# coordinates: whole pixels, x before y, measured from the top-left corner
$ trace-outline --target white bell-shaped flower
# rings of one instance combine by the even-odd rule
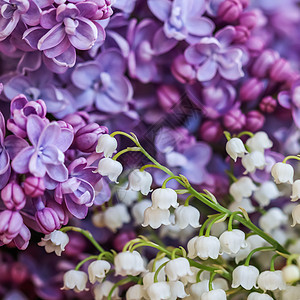
[[[180,205],[177,202],[177,194],[174,189],[168,188],[159,188],[154,190],[151,196],[152,201],[153,205],[154,208],[167,209],[169,209],[172,205],[172,207],[176,208]]]
[[[252,266],[246,266],[243,265],[236,267],[233,271],[232,275],[233,279],[232,284],[232,288],[236,288],[240,286],[247,290],[251,290],[253,287],[257,288],[256,283],[259,275],[259,271],[256,267]]]
[[[38,244],[40,246],[45,246],[45,251],[48,253],[55,252],[57,256],[61,256],[61,252],[65,250],[65,248],[69,241],[69,238],[67,234],[59,230],[56,230],[46,235],[45,236]]]
[[[95,227],[102,228],[106,226],[105,224],[104,217],[104,212],[94,212],[92,216],[92,222]]]
[[[184,298],[189,295],[187,295],[184,288],[184,284],[180,281],[173,282],[172,281],[168,282],[169,286],[170,286],[171,294],[169,300],[177,300],[179,298]]]
[[[288,265],[282,268],[282,274],[283,278],[286,283],[293,283],[299,280],[300,278],[300,271],[298,266],[294,265]]]
[[[200,236],[195,242],[194,246],[198,257],[204,260],[209,259],[207,258],[217,259],[219,255],[220,251],[220,243],[219,239],[213,236],[205,237],[207,236]]]
[[[99,161],[98,165],[97,170],[93,172],[97,172],[101,175],[104,176],[108,176],[108,177],[110,180],[115,182],[118,183],[117,180],[119,176],[122,172],[123,171],[123,167],[121,163],[117,161],[110,158],[103,158]]]
[[[115,271],[115,275],[119,275],[124,276],[129,275],[136,276],[140,274],[141,272],[145,272],[146,270],[144,266],[144,261],[140,254],[136,251],[130,252],[131,251],[127,251],[125,252],[121,252],[116,255],[114,259]]]
[[[267,206],[269,205],[271,200],[278,198],[281,194],[278,189],[275,183],[271,181],[266,181],[262,183],[254,193],[254,199],[258,202],[261,207]]]
[[[197,281],[197,275],[199,271],[199,269],[195,267],[191,266],[190,268],[193,274],[194,275],[188,275],[181,277],[180,281],[184,284],[184,286],[188,285],[190,283],[196,283]]]
[[[176,281],[180,279],[182,277],[189,275],[193,275],[193,272],[191,271],[189,262],[186,258],[180,257],[169,261],[166,265],[165,268],[165,272],[169,279],[169,281]]]
[[[151,206],[145,210],[144,217],[144,223],[141,225],[144,227],[148,226],[148,225],[154,229],[156,229],[160,227],[162,225],[169,225],[171,224],[169,219],[170,217],[170,212],[168,209],[164,209],[164,210],[158,208],[154,208]]]
[[[122,227],[124,223],[128,223],[130,220],[130,216],[128,212],[127,208],[124,204],[120,203],[106,209],[104,213],[103,219],[105,226],[109,228],[111,231],[116,232],[116,230]]]
[[[248,198],[243,198],[241,202],[237,202],[237,201],[232,202],[228,207],[228,208],[231,212],[240,211],[240,208],[243,208],[247,213],[251,213],[255,212],[256,209],[255,208],[252,204],[251,200]]]
[[[192,284],[189,289],[189,293],[193,300],[194,299],[201,299],[201,295],[205,292],[208,292],[209,290],[209,280],[203,280],[197,283]],[[212,285],[213,287],[214,289],[214,285]]]
[[[189,225],[195,228],[197,228],[201,226],[199,222],[200,217],[200,213],[199,210],[194,207],[189,205],[189,206],[180,205],[180,206],[176,208],[174,213],[175,215],[175,223],[182,229],[186,228]]]
[[[109,263],[107,261],[103,260],[98,260],[91,263],[88,268],[88,273],[90,282],[93,284],[97,281],[100,282],[102,282],[105,277],[107,272],[109,271],[111,267]]]
[[[144,215],[145,211],[147,208],[151,207],[152,203],[151,201],[146,199],[136,203],[134,205],[132,208],[132,214],[134,218],[135,222],[135,225],[140,225],[143,223],[144,219]]]
[[[294,182],[292,186],[292,192],[291,201],[293,201],[293,202],[298,200],[300,197],[300,181],[299,179],[295,181]]]
[[[170,285],[166,282],[158,282],[154,283],[147,288],[147,293],[150,299],[153,300],[160,300],[169,299],[171,296],[171,290]]]
[[[88,279],[88,277],[86,273],[82,271],[74,270],[69,270],[64,274],[63,279],[64,285],[62,289],[65,290],[73,289],[76,292],[81,292],[87,290],[86,286]]]
[[[243,157],[246,152],[247,154],[247,152],[243,143],[241,139],[237,138],[231,138],[226,144],[226,151],[231,158],[236,162],[237,158],[239,157]]]
[[[294,207],[292,212],[293,224],[290,226],[294,227],[296,224],[300,224],[300,204],[298,205],[295,207]]]
[[[242,159],[241,161],[243,166],[246,170],[244,173],[244,174],[251,173],[255,172],[257,168],[261,170],[265,168],[266,164],[264,153],[258,151],[254,151],[250,153],[245,155]]]
[[[129,288],[126,293],[126,300],[136,300],[145,299],[147,296],[147,294],[143,285],[137,284],[130,287]]]
[[[272,297],[267,294],[264,294],[256,292],[253,292],[249,294],[247,298],[247,300],[275,300]]]
[[[257,281],[259,288],[260,288],[264,291],[270,290],[271,291],[278,290],[276,289],[284,290],[286,287],[286,285],[283,279],[282,272],[283,271],[278,270],[276,271],[265,271],[261,273],[260,274]]]
[[[197,240],[200,237],[196,236],[194,237],[188,241],[187,245],[188,255],[189,258],[193,259],[197,257],[197,253],[195,245]]]
[[[265,214],[260,217],[259,221],[259,225],[265,232],[269,233],[273,230],[281,226],[282,225],[287,223],[288,219],[287,215],[285,215],[283,211],[280,208],[274,207],[270,209],[265,213]]]
[[[126,182],[122,185],[118,185],[114,188],[116,188],[116,192],[117,200],[118,200],[123,203],[127,206],[131,207],[133,203],[137,200],[138,200],[139,194],[138,192],[131,190],[127,189],[128,185],[128,183]]]
[[[253,182],[251,178],[247,176],[242,176],[244,177],[239,178],[236,182],[232,183],[229,189],[229,193],[231,194],[234,199],[234,200],[239,202],[242,201],[243,198],[246,198],[251,197],[252,193],[256,190],[257,187],[256,186]]]
[[[107,300],[107,298],[110,292],[114,285],[114,283],[107,280],[105,280],[105,281],[101,283],[96,285],[93,290],[95,298],[95,300]],[[119,294],[119,289],[120,288],[116,287],[113,292],[110,299],[115,300],[122,299],[118,296]]]
[[[219,239],[221,246],[221,251],[226,253],[229,254],[235,254],[242,248],[246,247],[248,245],[247,244],[245,240],[245,233],[242,231],[238,229],[234,229],[231,231],[227,231],[223,232],[219,238]]]
[[[96,151],[97,153],[101,153],[103,152],[105,157],[111,157],[114,152],[117,148],[117,140],[113,137],[112,137],[108,134],[102,134],[98,140],[98,143],[96,147]]]
[[[165,257],[164,257],[157,260],[153,259],[148,263],[147,269],[153,271],[153,277],[154,279],[154,274],[160,266],[170,260],[169,258]],[[158,281],[165,281],[165,266],[163,266],[160,270],[158,274]],[[147,275],[148,274],[152,272],[149,272],[145,274],[143,280],[143,284],[146,285],[144,280]],[[155,261],[154,269],[153,270],[153,265]],[[150,282],[148,279],[147,282]],[[154,282],[153,280],[152,284]]]
[[[209,292],[204,292],[201,296],[201,300],[225,300],[227,299],[225,291],[221,289],[214,289],[216,290],[207,291]]]
[[[143,286],[146,291],[148,287],[154,283],[154,281],[155,271],[153,272],[148,272],[143,275]],[[165,279],[165,275],[164,266],[159,272],[157,277],[157,281],[160,282],[166,281]]]
[[[268,149],[272,147],[273,145],[273,143],[269,138],[266,132],[260,131],[256,133],[255,133],[253,137],[249,138],[246,143],[246,144],[252,152],[253,151],[257,151],[264,152],[265,149]]]
[[[293,168],[290,164],[279,162],[274,164],[271,170],[271,174],[273,177],[276,184],[284,183],[288,183],[293,184],[294,169]]]
[[[215,279],[214,279],[212,283],[213,287],[213,289],[220,289],[225,290],[225,291],[229,289],[228,282],[223,278],[217,278]]]
[[[128,179],[129,185],[128,183],[128,188],[134,191],[139,191],[144,195],[146,196],[150,192],[153,179],[152,178],[151,174],[145,171],[140,171],[139,169],[135,169],[129,174]]]

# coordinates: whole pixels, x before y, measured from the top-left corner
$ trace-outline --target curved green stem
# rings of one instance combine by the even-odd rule
[[[297,260],[299,258],[299,254],[293,254],[289,256],[287,260],[287,265],[291,265],[293,261],[293,260]]]
[[[107,251],[103,252],[99,254],[97,259],[100,260],[104,257],[108,257],[106,258],[112,261],[114,260],[114,258],[113,254]]]
[[[158,282],[158,278],[157,280],[158,275],[162,268],[166,266],[166,264],[170,261],[166,261],[168,262],[164,262],[162,265],[161,264],[155,272],[154,277],[154,283]]]
[[[227,131],[223,131],[223,133],[225,136],[228,142],[231,138],[231,134]]]
[[[193,197],[195,196],[191,195],[187,197],[185,201],[184,206],[189,206],[189,203],[190,199],[195,198]]]
[[[228,231],[232,231],[232,227],[234,218],[239,214],[241,214],[243,217],[243,213],[239,211],[234,211],[236,212],[233,212],[230,216],[228,224]]]
[[[219,216],[219,214],[215,214],[217,215],[208,216],[208,217],[205,221],[201,227],[200,231],[199,232],[199,236],[205,235],[204,234],[204,232],[205,228],[212,219],[213,218]]]
[[[143,171],[148,168],[155,168],[159,169],[161,168],[153,164],[148,164],[143,166],[140,168],[140,171]]]
[[[222,215],[217,217],[213,219],[211,223],[208,225],[205,235],[205,237],[209,237],[211,229],[213,225],[214,224],[218,221],[224,218],[227,214],[224,215],[223,213]]]
[[[298,156],[294,156],[293,155],[285,157],[283,161],[281,162],[286,163],[289,159],[293,159],[300,160],[300,157]]]
[[[164,181],[162,185],[162,188],[166,188],[166,184],[171,180],[173,179],[177,179],[181,180],[181,177],[179,176],[171,176],[169,177],[165,180]]]
[[[276,250],[272,247],[261,247],[257,248],[251,251],[248,255],[244,264],[245,266],[249,266],[250,262],[250,260],[253,254],[260,251],[272,251]]]
[[[123,154],[129,152],[134,151],[138,152],[136,151],[141,151],[141,148],[139,147],[127,147],[127,148],[120,151],[116,154],[114,155],[112,159],[115,160]]]
[[[125,278],[114,284],[109,293],[107,299],[110,300],[111,300],[112,295],[114,291],[118,286],[123,285],[132,281],[131,278],[127,277],[128,278]]]
[[[272,258],[271,260],[270,267],[270,271],[275,271],[275,259],[280,256],[279,254],[275,254]]]
[[[97,260],[98,258],[99,257],[94,255],[89,257],[88,257],[80,262],[79,262],[75,268],[75,270],[79,270],[80,267],[86,262],[93,259],[93,260]]]
[[[237,136],[239,138],[244,135],[247,135],[251,137],[255,136],[254,135],[252,132],[248,131],[242,131],[244,132],[240,132]]]
[[[125,136],[131,140],[138,146],[140,146],[139,142],[132,136],[130,134],[120,131],[116,131],[112,133],[111,132],[110,136],[113,137],[117,135],[121,135]]]
[[[200,277],[203,271],[204,270],[201,270],[197,272],[196,279],[196,283],[200,282]]]
[[[209,291],[212,291],[213,290],[212,283],[214,278],[216,274],[216,272],[215,274],[214,272],[210,274],[209,285]]]

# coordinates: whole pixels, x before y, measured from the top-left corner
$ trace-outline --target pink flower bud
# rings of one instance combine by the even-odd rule
[[[26,199],[23,190],[21,186],[15,182],[10,182],[2,189],[1,193],[1,197],[3,201],[3,202],[7,208],[12,210],[13,209],[20,210],[24,207],[26,203]]]
[[[258,99],[262,92],[264,88],[264,83],[256,78],[248,78],[243,84],[240,90],[240,99],[245,102],[249,101],[253,101]]]
[[[229,131],[240,131],[245,126],[246,122],[246,117],[242,112],[240,109],[235,108],[235,109],[230,110],[224,117],[223,119],[224,125]]]
[[[250,55],[254,57],[259,55],[263,50],[265,46],[265,42],[263,39],[263,38],[256,36],[251,36],[248,40],[246,44],[247,47],[250,54]]]
[[[189,64],[188,64],[183,55],[179,55],[173,62],[171,66],[171,70],[173,75],[179,82],[184,83],[189,83],[189,84],[193,83],[196,79],[196,72],[194,68]]]
[[[46,208],[43,209],[36,212],[35,215],[36,222],[37,222],[40,228],[43,233],[48,234],[55,230],[60,228],[60,221],[58,216],[56,212],[51,208],[46,207]]]
[[[71,125],[72,125],[73,128],[75,133],[81,128],[88,124],[89,117],[88,113],[83,111],[80,111],[73,114],[70,114],[63,118],[63,120]]]
[[[273,81],[278,82],[280,82],[289,81],[291,77],[294,73],[289,62],[285,59],[283,58],[279,58],[281,59],[276,60],[273,64],[270,71],[270,77]]]
[[[24,190],[25,194],[31,197],[35,197],[42,196],[44,193],[45,189],[44,182],[43,178],[31,176],[29,177],[27,177],[24,182]]]
[[[260,130],[263,126],[265,121],[265,117],[258,111],[253,110],[253,111],[248,112],[246,115],[246,130],[250,130],[253,132]]]
[[[68,129],[73,132],[74,132],[74,130],[71,124],[68,123],[62,120],[61,120],[57,121],[57,122],[60,127],[60,128],[64,129]]]
[[[236,31],[235,37],[234,38],[234,42],[237,43],[241,44],[245,43],[248,39],[250,35],[250,32],[247,27],[239,25],[235,27]]]
[[[260,110],[265,113],[269,113],[269,114],[274,112],[277,106],[277,101],[273,98],[271,96],[267,96],[262,99],[259,105]]]
[[[261,13],[259,10],[253,9],[254,10],[247,11],[242,13],[239,19],[240,25],[242,25],[246,27],[250,30],[259,25],[259,20],[260,22],[264,22],[264,20],[262,18]]]
[[[23,219],[19,212],[15,211],[7,210],[5,210],[0,213],[0,242],[7,244],[11,242],[19,233],[22,227],[23,223]]]
[[[223,133],[223,129],[220,123],[216,121],[205,121],[201,126],[199,132],[200,135],[203,140],[207,142],[217,142],[222,137]]]
[[[243,7],[240,1],[238,0],[224,0],[219,6],[218,13],[218,17],[220,17],[223,21],[231,23],[237,20],[242,12],[243,8]]]
[[[171,85],[162,85],[158,88],[157,93],[157,94],[160,106],[167,112],[170,112],[176,105],[180,100],[180,94],[178,90],[175,86]]]

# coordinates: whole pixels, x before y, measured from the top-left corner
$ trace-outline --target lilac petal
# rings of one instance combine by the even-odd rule
[[[71,194],[66,194],[65,197],[65,202],[68,209],[70,213],[74,216],[79,219],[84,219],[86,216],[88,211],[88,207],[84,206],[86,205],[81,205],[74,203],[70,195]]]
[[[232,42],[236,35],[236,31],[234,27],[232,26],[227,26],[217,32],[215,35],[215,36],[222,45],[224,47],[228,47]]]
[[[72,45],[77,49],[82,50],[87,50],[91,48],[95,42],[97,38],[98,34],[98,32],[97,28],[93,22],[85,18],[79,17],[77,19],[79,22],[78,27],[77,27],[74,35],[68,35],[69,40]]]
[[[280,105],[287,109],[291,109],[292,105],[292,100],[290,94],[291,93],[287,91],[283,91],[278,94],[278,101]]]
[[[173,39],[167,38],[162,27],[155,33],[153,40],[153,50],[157,56],[158,55],[168,52],[173,48],[174,48],[178,42],[176,39]]]
[[[70,4],[62,4],[58,6],[57,11],[57,16],[56,18],[57,22],[63,22],[65,18],[66,19],[69,18],[76,19],[79,14],[79,10],[77,8],[74,4],[68,3]]]
[[[243,73],[241,61],[239,61],[239,56],[241,59],[242,55],[242,51],[239,49],[231,49],[229,53],[229,51],[227,51],[225,57],[223,54],[223,60],[221,61],[219,60],[218,70],[221,76],[226,79],[229,80],[236,80],[244,76],[244,71]]]
[[[13,135],[9,135],[11,136],[6,137],[4,143],[5,147],[8,152],[11,159],[14,159],[17,154],[26,147],[28,147],[28,145],[27,141],[21,138],[17,137]]]
[[[23,74],[24,74],[28,71],[31,72],[36,70],[40,68],[41,64],[41,56],[39,52],[35,51],[33,52],[26,52],[21,58],[19,62],[17,67],[17,71]]]
[[[45,102],[47,107],[47,111],[51,113],[56,113],[62,111],[68,104],[67,99],[62,97],[60,90],[59,90],[52,85],[44,87],[41,97]]]
[[[20,94],[25,93],[26,89],[30,88],[32,85],[29,80],[29,79],[24,76],[16,76],[9,80],[7,84],[4,85],[4,94],[10,99],[12,99]]]
[[[46,167],[42,160],[43,159],[39,156],[37,152],[34,152],[29,161],[29,169],[30,173],[37,177],[44,177],[46,173]]]
[[[56,16],[56,8],[52,8],[42,13],[40,19],[40,24],[43,28],[47,29],[51,29],[52,28],[56,25],[57,25]]]
[[[60,127],[56,122],[52,122],[46,126],[40,135],[37,147],[42,147],[44,148],[49,145],[55,145],[55,143],[59,136],[61,132],[61,128]]]
[[[49,145],[42,151],[42,155],[41,158],[43,163],[46,164],[52,164],[56,165],[60,164],[64,161],[64,157],[63,153],[55,146],[53,145]]]
[[[197,162],[197,165],[200,166],[205,166],[210,160],[212,155],[212,151],[210,146],[203,142],[197,142],[196,144],[190,147],[183,152],[185,153],[183,153],[188,160],[189,161]]]
[[[103,112],[110,113],[118,113],[124,110],[126,106],[126,102],[117,102],[108,95],[105,93],[97,93],[96,95],[95,104],[98,110]]]
[[[148,6],[151,11],[159,20],[164,22],[165,21],[168,19],[171,12],[172,3],[168,0],[148,0],[147,2]]]
[[[210,36],[211,34],[214,30],[215,26],[213,22],[209,19],[204,17],[195,17],[191,18],[187,18],[187,19],[185,24],[187,29],[190,34],[198,36]]]
[[[91,206],[94,200],[95,196],[95,191],[91,184],[81,179],[77,179],[80,183],[79,187],[78,188],[74,193],[74,194],[73,201],[78,204],[83,204],[89,206]]]
[[[35,146],[37,146],[39,141],[39,139],[45,126],[43,119],[36,115],[30,115],[28,118],[26,128],[29,140]]]
[[[292,113],[293,119],[297,127],[300,128],[300,108],[294,107],[292,111]]]
[[[4,137],[6,133],[6,129],[5,120],[3,115],[1,111],[0,112],[0,131],[2,131],[3,137]],[[11,111],[12,113],[12,110]]]
[[[16,173],[23,174],[29,172],[29,166],[28,168],[29,161],[35,150],[34,151],[34,147],[30,146],[25,148],[18,153],[12,161],[12,167]]]
[[[23,35],[23,39],[29,44],[32,49],[37,49],[39,40],[47,33],[47,30],[39,26],[37,27],[33,27],[26,30]]]
[[[216,75],[217,71],[217,65],[216,61],[211,58],[208,58],[203,64],[197,68],[197,78],[200,82],[205,81],[211,80]]]
[[[18,23],[21,15],[15,12],[13,15],[13,17],[9,19],[5,19],[5,18],[1,16],[0,21],[0,41],[2,41],[8,37],[13,31],[17,25],[17,23]]]
[[[22,20],[27,24],[31,26],[35,26],[39,24],[40,18],[41,10],[34,1],[29,1],[30,6],[26,13],[22,15]]]
[[[9,165],[9,167],[6,171],[5,173],[0,175],[0,190],[4,188],[8,182],[10,177],[11,172],[11,168]]]
[[[70,46],[71,45],[69,40],[67,36],[65,36],[65,38],[57,45],[52,48],[44,50],[44,54],[49,58],[54,58],[64,53]]]
[[[27,247],[29,243],[30,237],[31,239],[31,234],[29,229],[28,229],[26,225],[22,224],[22,226],[18,235],[14,238],[14,242],[15,244],[19,250],[25,250]]]
[[[37,48],[41,51],[55,47],[57,45],[62,42],[66,34],[64,28],[62,24],[60,23],[55,26],[39,39],[37,46]]]
[[[186,22],[188,18],[193,18],[196,16],[200,16],[205,12],[206,8],[206,1],[204,0],[174,0],[173,3],[173,7],[181,7],[182,11],[182,17],[185,21]]]
[[[100,70],[103,72],[106,72],[110,74],[117,74],[124,73],[126,69],[126,63],[124,58],[119,50],[115,49],[108,49],[97,56],[95,60],[99,63]]]
[[[76,108],[79,109],[84,108],[93,104],[94,101],[96,96],[96,91],[95,93],[94,89],[86,89],[88,90],[78,92],[75,94],[76,104]]]
[[[63,182],[67,180],[68,178],[68,170],[64,164],[56,165],[48,164],[47,166],[46,164],[47,172],[47,173],[51,179],[52,179],[59,182]]]
[[[76,62],[76,53],[75,49],[71,44],[70,46],[65,52],[58,56],[52,59],[58,66],[64,67],[68,67],[70,68],[74,66]]]
[[[133,94],[133,91],[132,86],[130,82],[127,78],[122,76],[118,77],[117,76],[112,80],[114,80],[110,87],[106,91],[109,96],[115,100],[119,102],[125,102],[131,99]]]
[[[124,57],[128,57],[130,49],[128,42],[124,37],[116,32],[111,31],[107,31],[107,36],[106,38],[104,47],[108,44],[112,44],[115,46],[109,46],[107,47],[114,48],[119,48],[121,51]]]
[[[88,19],[92,19],[92,18],[95,14],[96,13],[98,8],[96,4],[97,3],[91,2],[80,2],[76,4],[76,6],[80,13],[80,17],[81,16]]]
[[[95,186],[96,192],[96,194],[94,202],[95,205],[101,205],[109,200],[111,196],[111,190],[108,184],[103,177],[98,183],[96,187]]]
[[[74,135],[72,131],[66,128],[62,128],[59,136],[56,140],[55,142],[55,146],[63,152],[64,152],[67,150],[68,150],[72,143],[74,138]]]
[[[88,88],[93,87],[93,83],[97,80],[98,82],[100,78],[100,69],[99,65],[94,62],[86,62],[88,63],[78,64],[76,67],[71,76],[72,82],[79,88],[83,90],[87,90]]]
[[[68,66],[64,65],[59,65],[53,60],[55,59],[49,59],[44,55],[42,56],[43,62],[48,69],[53,72],[58,74],[62,74],[66,72],[68,70]]]
[[[8,169],[10,165],[10,158],[8,153],[5,149],[1,149],[0,147],[1,152],[0,155],[0,176],[2,176]]]
[[[194,45],[187,48],[184,53],[184,56],[188,63],[195,65],[198,65],[202,63],[207,59],[207,55],[204,55],[198,51],[198,49],[197,45]]]
[[[181,171],[181,173],[188,178],[189,181],[193,184],[199,184],[203,183],[205,178],[207,174],[206,170],[203,168],[194,163],[189,162]]]

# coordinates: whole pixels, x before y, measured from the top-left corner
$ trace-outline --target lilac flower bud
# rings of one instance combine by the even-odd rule
[[[97,123],[91,123],[81,128],[77,131],[75,135],[74,142],[75,145],[80,151],[88,153],[94,152],[96,148],[98,141],[99,137],[103,134],[106,134],[108,131],[107,127],[98,125]]]
[[[171,70],[174,77],[180,82],[184,84],[187,83],[191,84],[192,83],[196,80],[196,72],[194,68],[189,64],[187,62],[185,59],[184,55],[178,55],[180,56],[176,57],[171,66]]]
[[[246,27],[250,30],[264,22],[264,20],[259,20],[262,19],[261,13],[260,11],[256,9],[251,9],[253,10],[247,11],[242,13],[239,19],[240,24]],[[260,21],[262,22],[259,22]]]
[[[62,120],[58,120],[60,121],[57,121],[57,123],[60,127],[60,128],[64,129],[68,129],[74,133],[74,129],[73,129],[72,125]]]
[[[23,190],[21,186],[15,182],[10,182],[5,186],[1,192],[1,197],[5,205],[8,209],[13,209],[20,210],[25,206],[26,200]]]
[[[263,50],[265,46],[265,42],[263,38],[259,36],[250,36],[246,44],[248,50],[251,56],[255,57],[259,55],[260,55]]]
[[[250,0],[240,0],[241,5],[242,3],[243,9],[244,9],[248,7]]]
[[[30,176],[31,177],[27,177],[24,182],[24,190],[25,194],[33,198],[41,196],[44,194],[45,188],[44,181],[42,177],[38,177]]]
[[[13,240],[16,246],[19,250],[24,250],[28,247],[29,241],[31,237],[31,235],[30,231],[26,225],[24,224],[22,224],[21,228],[17,236]]]
[[[19,233],[21,229],[23,224],[23,220],[21,215],[20,213],[16,211],[5,210],[0,213],[0,241],[6,244],[10,243]]]
[[[248,40],[250,36],[250,32],[248,28],[246,26],[242,26],[240,25],[235,27],[236,33],[234,38],[234,42],[239,44],[243,44]]]
[[[70,124],[73,128],[75,133],[81,128],[88,124],[89,116],[87,112],[83,111],[79,111],[72,114],[70,114],[63,118],[63,122],[64,121]]]
[[[270,114],[274,112],[277,106],[277,101],[273,98],[270,96],[265,96],[261,101],[259,105],[259,107],[262,112]]]
[[[157,91],[157,94],[160,106],[164,109],[165,112],[169,112],[172,111],[172,110],[180,100],[181,97],[179,92],[177,88],[173,85],[166,85],[166,84],[160,86]]]
[[[36,222],[37,222],[40,228],[43,233],[48,234],[54,231],[55,230],[60,228],[60,221],[58,216],[56,212],[51,208],[45,207],[45,208],[36,212],[35,215]]]
[[[257,100],[260,96],[264,88],[264,83],[256,78],[249,78],[251,79],[247,79],[243,84],[240,90],[240,99],[245,102]]]
[[[258,111],[253,110],[253,111],[248,112],[246,115],[246,124],[245,128],[246,130],[250,130],[254,132],[260,130],[263,126],[265,121],[265,117]]]
[[[205,121],[201,126],[199,131],[201,139],[205,141],[210,143],[219,141],[223,134],[223,129],[220,123],[216,121]]]
[[[270,70],[270,77],[273,81],[277,82],[281,82],[288,81],[293,75],[293,71],[290,64],[287,60],[283,58],[280,58],[274,62]]]
[[[242,112],[241,110],[236,108],[231,110],[224,116],[223,121],[226,128],[230,131],[241,131],[244,126],[245,126],[246,122],[246,117]]]
[[[268,76],[270,70],[275,61],[279,59],[279,53],[271,49],[267,49],[262,52],[255,60],[252,66],[251,71],[254,77],[263,78]]]
[[[237,20],[242,12],[243,8],[243,7],[240,1],[238,0],[225,0],[219,5],[218,12],[218,17],[220,17],[223,21],[231,23]]]

